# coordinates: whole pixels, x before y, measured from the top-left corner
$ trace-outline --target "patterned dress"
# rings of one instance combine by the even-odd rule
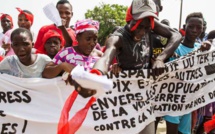
[[[62,64],[60,63],[64,62],[70,63],[74,65],[79,65],[84,66],[85,70],[89,70],[92,69],[92,68],[94,64],[99,58],[100,57],[85,56],[76,52],[73,47],[70,47],[66,48],[59,52],[58,53],[54,58],[53,61],[55,64]]]

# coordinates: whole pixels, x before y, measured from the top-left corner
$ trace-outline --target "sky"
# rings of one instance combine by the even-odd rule
[[[212,2],[213,0],[162,0],[163,10],[160,14],[159,17],[160,20],[164,19],[168,19],[170,22],[170,27],[179,29],[180,6],[181,1],[183,1],[182,19],[181,24],[182,25],[184,24],[186,16],[190,13],[195,12],[202,12],[206,21],[207,21],[207,29],[206,31],[208,32],[215,29],[215,20],[213,17],[214,14],[212,10],[214,9]],[[47,4],[51,2],[55,4],[57,3],[57,0],[3,0],[5,1],[1,0],[2,2],[0,5],[0,13],[5,13],[9,14],[13,17],[14,27],[17,28],[17,17],[19,12],[15,9],[17,7],[31,11],[34,15],[34,22],[31,30],[32,30],[36,33],[37,33],[41,26],[51,24],[53,23],[47,18],[43,12],[43,7]],[[106,4],[119,4],[123,5],[128,6],[131,4],[132,0],[69,0],[73,6],[73,10],[74,14],[73,18],[71,20],[70,25],[74,25],[77,20],[84,19],[84,15],[87,11],[88,9],[91,10],[96,6],[99,6],[102,2]],[[2,30],[0,26],[0,31],[3,31]]]

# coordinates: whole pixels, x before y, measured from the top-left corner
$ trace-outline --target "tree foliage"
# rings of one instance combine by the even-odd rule
[[[116,26],[121,26],[125,25],[125,16],[127,8],[126,6],[115,4],[111,4],[113,5],[101,3],[100,6],[96,6],[93,10],[88,10],[85,14],[85,18],[87,18],[99,21],[100,25],[98,40],[98,42],[103,46],[106,39],[106,38],[113,30]]]

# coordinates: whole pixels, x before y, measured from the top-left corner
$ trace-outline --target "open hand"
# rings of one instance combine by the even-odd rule
[[[11,49],[10,45],[11,46],[9,43],[5,43],[3,40],[2,45],[1,47],[7,52]]]
[[[210,49],[211,47],[211,42],[209,41],[206,41],[202,42],[202,44],[200,48],[201,51],[206,51]]]

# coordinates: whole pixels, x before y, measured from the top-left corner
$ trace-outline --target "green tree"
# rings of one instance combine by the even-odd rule
[[[115,4],[112,5],[108,4],[101,3],[100,6],[96,6],[93,10],[88,10],[85,14],[85,18],[87,18],[99,21],[100,22],[100,26],[98,38],[98,42],[103,46],[105,41],[107,37],[113,30],[116,26],[124,26],[126,22],[125,21],[125,16],[127,8],[127,6],[126,6]]]

